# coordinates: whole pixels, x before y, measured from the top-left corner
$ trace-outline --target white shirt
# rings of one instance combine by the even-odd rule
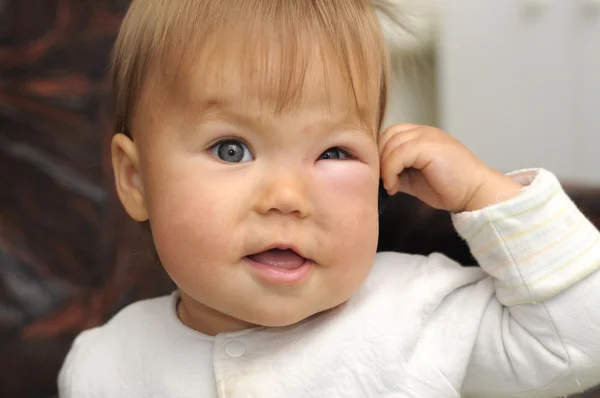
[[[372,270],[359,291],[345,304],[286,328],[259,328],[209,337],[185,327],[176,316],[177,294],[131,304],[103,326],[81,333],[69,354],[59,376],[59,391],[62,398],[203,397],[361,397],[413,397],[417,398],[470,397],[555,397],[577,392],[600,382],[600,233],[575,207],[552,174],[542,170],[520,172],[512,176],[523,184],[532,183],[515,198],[476,212],[453,215],[456,230],[466,239],[481,267],[463,267],[438,253],[426,257],[394,253],[378,253]]]

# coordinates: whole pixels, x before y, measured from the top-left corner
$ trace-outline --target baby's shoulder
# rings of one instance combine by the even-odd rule
[[[437,273],[464,274],[466,270],[472,270],[474,267],[465,267],[454,260],[440,253],[432,253],[428,255],[424,255],[395,252],[378,252],[375,257],[373,268],[373,273],[383,272],[387,275],[392,274],[396,274],[404,278],[408,276]]]
[[[124,329],[131,331],[138,329],[145,330],[155,325],[164,325],[165,319],[175,316],[175,295],[169,295],[138,301],[130,304],[122,309],[111,318],[107,323],[105,327],[118,333]]]
[[[466,314],[478,313],[493,294],[493,283],[479,267],[465,267],[447,257],[440,254],[433,254],[426,256],[392,252],[377,253],[370,274],[357,293],[338,311],[331,312],[331,318],[336,317],[342,327],[342,335],[347,330],[364,330],[364,334],[375,338],[365,339],[365,343],[387,341],[391,347],[401,341],[407,344],[410,339],[418,339],[423,327],[436,327],[437,323],[428,323],[423,320],[434,315],[443,318],[447,316],[445,303],[462,297],[460,307],[452,305],[453,317],[461,310]]]
[[[145,351],[143,347],[147,347],[148,340],[159,340],[161,334],[168,335],[168,330],[165,330],[165,318],[169,316],[169,311],[173,301],[171,296],[140,301],[129,305],[121,310],[110,320],[104,325],[83,331],[74,341],[61,369],[59,376],[59,388],[64,392],[66,397],[72,396],[66,391],[82,391],[76,386],[85,387],[85,391],[92,391],[96,386],[98,391],[107,391],[112,380],[119,379],[114,377],[128,367],[127,358],[139,358]]]
[[[84,331],[75,339],[72,349],[83,348],[87,350],[94,349],[103,352],[109,351],[113,348],[120,349],[124,346],[129,347],[132,342],[136,342],[143,339],[166,327],[168,318],[174,316],[173,299],[170,295],[161,297],[143,300],[130,304],[119,311],[104,325]]]
[[[427,287],[426,291],[432,292],[436,290],[441,294],[454,290],[462,286],[478,282],[486,277],[485,273],[478,267],[466,267],[444,255],[437,253],[433,253],[427,256],[394,252],[381,252],[376,255],[372,269],[365,283],[364,288],[381,290],[387,287],[398,292],[406,291],[401,287],[407,287],[418,292],[420,287]]]

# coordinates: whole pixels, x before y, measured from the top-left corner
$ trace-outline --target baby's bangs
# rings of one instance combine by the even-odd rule
[[[322,85],[323,98],[330,104],[334,96],[346,96],[351,99],[357,111],[362,114],[378,108],[380,92],[385,72],[385,50],[381,45],[379,26],[372,12],[370,3],[357,1],[262,1],[248,0],[244,19],[233,30],[235,36],[244,38],[240,58],[250,95],[260,91],[262,98],[271,102],[277,112],[293,109],[303,96],[305,83]],[[306,82],[307,78],[318,80]]]
[[[322,86],[322,94],[325,101],[331,104],[332,96],[347,96],[364,120],[373,120],[385,105],[385,84],[387,63],[386,52],[376,19],[369,2],[351,1],[241,0],[236,2],[208,2],[214,4],[235,3],[237,7],[207,7],[204,11],[208,13],[190,37],[193,42],[187,41],[179,54],[170,56],[171,61],[179,59],[189,70],[174,75],[184,76],[190,73],[203,76],[200,80],[213,87],[238,84],[241,95],[251,100],[263,102],[277,113],[293,110],[303,97],[305,87],[309,84],[318,84]],[[191,47],[196,55],[194,60],[189,59]]]
[[[118,126],[126,124],[143,91],[148,92],[165,87],[170,94],[179,95],[184,92],[191,75],[204,87],[236,86],[240,94],[254,100],[267,101],[275,112],[290,110],[300,102],[307,87],[321,86],[323,100],[331,104],[332,96],[346,96],[366,124],[375,129],[382,119],[385,106],[388,60],[382,34],[370,0],[185,0],[171,1],[148,0],[134,2],[126,18],[116,46],[114,69]]]

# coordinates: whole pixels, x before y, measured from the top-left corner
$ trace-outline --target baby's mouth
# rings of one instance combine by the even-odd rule
[[[307,260],[307,259],[301,256],[291,249],[273,249],[247,256],[251,260],[257,263],[273,267],[290,270],[294,270],[303,266]]]

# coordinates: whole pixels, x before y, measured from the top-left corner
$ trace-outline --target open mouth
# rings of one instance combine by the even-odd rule
[[[312,260],[305,257],[297,251],[286,246],[282,246],[264,250],[260,252],[246,256],[245,259],[250,266],[256,276],[261,280],[270,284],[280,284],[289,285],[300,284],[307,280],[311,274],[315,264]]]
[[[248,256],[249,259],[256,263],[281,269],[292,270],[298,269],[306,263],[307,259],[303,257],[291,249],[281,249],[275,248],[251,255]]]

